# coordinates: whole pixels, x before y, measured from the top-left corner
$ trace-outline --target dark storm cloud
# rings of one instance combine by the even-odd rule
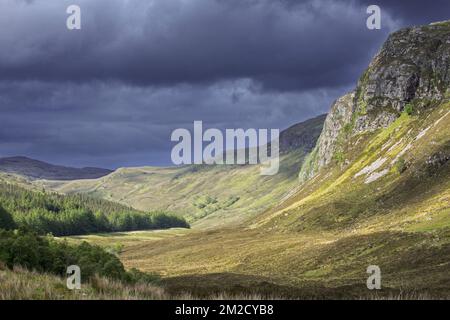
[[[191,128],[194,120],[202,120],[205,126],[223,129],[236,127],[277,128],[284,127],[297,121],[291,115],[300,114],[306,117],[311,117],[328,105],[340,90],[317,90],[301,93],[263,93],[255,88],[250,80],[229,81],[207,86],[179,85],[174,87],[160,88],[125,86],[119,83],[104,83],[98,82],[86,84],[25,82],[4,83],[0,85],[2,124],[0,128],[0,154],[6,155],[21,154],[67,164],[88,166],[97,165],[113,167],[128,165],[157,164],[170,164],[170,133],[177,128]]]
[[[377,4],[381,9],[389,14],[391,18],[397,20],[398,24],[402,26],[420,25],[427,24],[438,21],[448,20],[450,17],[450,1],[446,0],[431,0],[433,1],[420,0],[364,0],[357,1],[363,6],[367,6],[373,4]],[[340,0],[345,1],[347,0]]]
[[[177,128],[191,128],[193,120],[202,120],[206,127],[229,128],[282,128],[327,111],[334,99],[353,88],[357,79],[389,33],[402,26],[442,20],[449,9],[449,1],[353,1],[310,0],[306,1],[276,0],[62,0],[1,0],[0,10],[0,156],[25,155],[57,163],[81,166],[116,166],[170,163],[170,133]],[[371,31],[366,28],[366,9],[369,4],[380,4],[382,11],[382,31]],[[82,11],[82,31],[66,30],[66,7],[71,4],[80,4]]]
[[[13,80],[33,79],[59,81],[119,80],[127,83],[143,85],[171,85],[179,83],[206,83],[228,79],[251,78],[261,83],[267,88],[279,90],[305,90],[318,87],[333,87],[352,82],[366,63],[369,56],[386,35],[390,28],[372,34],[365,27],[365,15],[355,3],[336,3],[332,1],[308,1],[292,6],[282,1],[265,0],[261,1],[208,0],[186,1],[179,0],[161,1],[83,0],[78,2],[82,10],[82,30],[69,32],[65,27],[65,8],[71,1],[35,1],[28,5],[3,7],[0,15],[4,17],[12,16],[19,20],[1,19],[0,25],[9,35],[2,35],[2,51],[0,63],[0,79]]]

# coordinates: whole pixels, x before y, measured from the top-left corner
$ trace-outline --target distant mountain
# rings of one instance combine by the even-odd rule
[[[244,220],[256,215],[277,203],[287,196],[298,184],[297,175],[305,157],[314,147],[323,127],[325,116],[320,116],[295,125],[285,130],[280,133],[280,168],[279,173],[273,176],[260,176],[259,165],[191,165],[178,167],[158,168],[154,167],[120,168],[113,173],[103,178],[94,180],[57,182],[49,181],[41,184],[43,188],[65,193],[86,193],[96,197],[118,202],[142,210],[164,210],[173,212],[185,217],[191,222],[197,222],[206,228],[240,223]]]
[[[5,158],[0,158],[0,172],[19,175],[27,178],[34,179],[57,180],[67,180],[90,179],[96,179],[110,174],[112,171],[107,169],[86,167],[87,168],[76,168],[54,165],[25,157],[9,157]]]
[[[284,130],[280,134],[280,152],[285,153],[296,149],[301,148],[307,152],[310,152],[315,146],[319,135],[322,130],[327,115],[324,114],[294,125]]]

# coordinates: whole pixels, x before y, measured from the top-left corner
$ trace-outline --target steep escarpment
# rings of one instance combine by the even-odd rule
[[[436,223],[440,226],[447,226],[450,222],[445,215],[448,211],[450,140],[450,21],[427,26],[404,29],[391,35],[359,81],[354,91],[335,101],[325,122],[323,130],[316,146],[304,162],[300,174],[302,180],[297,193],[276,209],[268,212],[254,226],[266,225],[274,229],[280,228],[297,230],[354,228],[379,224],[381,230],[397,227],[403,230],[407,225],[422,221],[424,225]],[[385,215],[390,215],[392,220],[386,226],[384,219]]]
[[[304,181],[314,176],[319,169],[331,163],[333,159],[339,162],[344,161],[343,147],[355,135],[387,127],[395,121],[403,111],[419,114],[429,108],[435,107],[450,97],[450,22],[442,22],[426,26],[409,28],[393,33],[388,39],[360,79],[355,90],[339,99],[334,103],[326,120],[324,128],[316,147],[305,162],[300,173],[300,178]]]

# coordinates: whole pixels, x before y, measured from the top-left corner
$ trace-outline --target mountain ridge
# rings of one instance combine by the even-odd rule
[[[188,218],[189,222],[195,222],[193,226],[208,228],[231,224],[235,225],[253,217],[270,206],[286,197],[297,184],[296,174],[300,168],[305,155],[311,151],[322,130],[325,114],[299,123],[284,130],[280,135],[280,168],[279,173],[273,176],[260,176],[259,165],[189,165],[177,167],[148,167],[120,168],[108,175],[99,179],[68,181],[37,181],[37,186],[63,193],[87,193],[94,197],[98,197],[128,205],[140,210],[162,210],[169,211]]]
[[[112,170],[93,167],[75,168],[51,164],[46,162],[22,156],[16,156],[12,157],[8,157],[0,158],[0,172],[19,175],[33,179],[60,180],[94,179],[102,177],[113,172]]]

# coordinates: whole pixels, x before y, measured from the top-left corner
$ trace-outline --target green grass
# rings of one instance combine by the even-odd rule
[[[173,209],[184,208],[183,214],[194,217],[210,207],[215,209],[198,220],[193,229],[103,234],[69,238],[74,242],[85,240],[115,251],[127,269],[136,268],[146,272],[161,274],[164,290],[171,295],[187,291],[198,297],[207,297],[212,294],[232,295],[237,294],[299,298],[369,298],[384,299],[408,297],[450,298],[450,165],[448,161],[434,163],[430,160],[450,153],[450,104],[443,104],[419,116],[403,114],[389,128],[353,137],[352,144],[342,147],[349,164],[339,165],[333,164],[323,169],[316,177],[301,185],[295,180],[300,160],[305,156],[301,152],[285,154],[280,175],[273,177],[260,177],[255,167],[158,169],[145,168],[120,171],[88,189],[95,192],[120,194],[127,201],[161,197],[165,203],[159,203]],[[382,291],[374,293],[366,289],[367,267],[373,264],[380,266],[382,273]],[[369,173],[356,177],[357,173],[382,158],[388,159],[374,172],[388,170],[387,175],[366,184]],[[409,165],[401,173],[394,168],[401,158]],[[73,190],[87,188],[75,182],[61,187]],[[230,201],[232,196],[240,197],[235,201]],[[402,153],[409,144],[410,149]],[[110,184],[117,187],[110,190]]]
[[[51,275],[33,272],[17,267],[13,271],[0,266],[0,300],[179,300],[192,300],[201,298],[213,300],[221,300],[225,299],[230,300],[236,299],[241,300],[249,300],[272,299],[279,298],[271,295],[265,295],[237,292],[235,294],[219,291],[205,295],[195,295],[187,293],[181,293],[178,291],[171,293],[170,286],[166,289],[162,287],[148,284],[124,285],[123,283],[104,278],[96,277],[89,282],[82,285],[80,290],[69,290],[66,286],[66,279]]]
[[[300,149],[282,156],[279,174],[272,176],[260,176],[258,166],[206,166],[193,170],[196,167],[168,168],[139,168],[121,169],[103,179],[76,181],[65,183],[43,182],[45,187],[64,193],[82,192],[93,196],[116,201],[129,205],[141,210],[162,210],[183,216],[192,223],[194,228],[212,228],[225,225],[237,225],[263,211],[282,199],[297,183],[297,174],[305,154]],[[206,199],[214,199],[214,203],[202,203]]]
[[[448,154],[450,120],[448,103],[432,110],[420,118],[403,115],[391,127],[361,137],[360,144],[353,147],[346,156],[352,161],[348,166],[334,166],[326,168],[315,178],[307,182],[288,199],[250,220],[251,229],[245,226],[209,231],[200,228],[177,234],[175,230],[162,232],[157,237],[148,232],[141,241],[133,241],[134,233],[102,237],[103,245],[117,241],[124,244],[120,257],[127,268],[136,267],[144,271],[161,273],[168,290],[190,290],[201,295],[224,288],[232,293],[237,287],[246,292],[252,287],[264,292],[268,290],[282,296],[289,292],[291,297],[364,298],[374,296],[365,286],[367,266],[373,264],[381,266],[383,291],[376,293],[376,298],[417,297],[448,298],[450,294],[449,278],[450,244],[450,166],[448,161],[437,165],[430,164],[429,159],[434,155]],[[365,175],[355,178],[355,174],[381,157],[389,159],[377,170],[391,169],[386,176],[367,184]],[[409,166],[401,173],[394,170],[395,159],[409,143],[412,147],[402,156]],[[94,243],[101,240],[90,238]]]
[[[173,213],[186,218],[194,228],[200,229],[239,225],[255,217],[263,211],[282,201],[297,184],[297,176],[306,155],[309,151],[322,130],[324,117],[320,116],[293,126],[282,132],[280,136],[280,169],[277,175],[269,176],[261,176],[259,165],[222,165],[218,166],[202,165],[192,165],[179,167],[161,168],[152,167],[130,168],[122,168],[109,175],[99,179],[70,181],[33,181],[33,187],[44,188],[67,194],[76,193],[86,193],[92,196],[121,203],[145,211],[161,211]]]
[[[349,298],[370,297],[372,293],[365,286],[367,266],[373,264],[379,265],[382,271],[384,291],[379,292],[379,297],[386,297],[404,292],[416,293],[434,297],[450,297],[450,288],[445,285],[450,280],[448,272],[450,257],[450,228],[444,228],[437,232],[415,232],[331,233],[284,233],[252,231],[243,229],[205,232],[191,232],[179,237],[156,239],[152,237],[144,241],[134,243],[126,239],[135,235],[120,234],[125,245],[120,257],[128,268],[137,267],[146,272],[163,272],[162,283],[171,293],[189,291],[201,296],[220,291],[234,294],[238,288],[248,293],[266,294],[269,287],[271,295],[295,298]],[[118,240],[115,235],[110,241]]]

